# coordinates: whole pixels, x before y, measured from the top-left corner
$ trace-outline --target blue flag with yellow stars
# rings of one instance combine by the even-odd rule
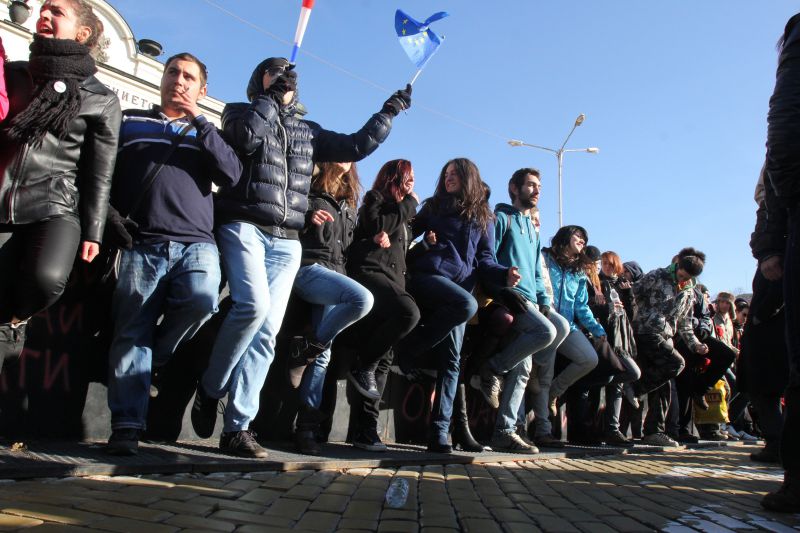
[[[431,23],[448,16],[448,12],[438,12],[427,18],[424,22],[418,22],[398,8],[395,18],[395,28],[401,45],[411,61],[416,65],[417,69],[421,70],[443,41],[428,27]]]

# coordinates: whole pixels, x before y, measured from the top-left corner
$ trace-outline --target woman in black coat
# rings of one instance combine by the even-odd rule
[[[18,356],[24,344],[26,322],[31,316],[53,304],[63,292],[76,255],[90,263],[98,254],[106,217],[112,173],[114,166],[121,113],[118,98],[93,76],[97,69],[91,54],[101,40],[103,26],[86,0],[48,0],[42,5],[31,49],[30,61],[6,64],[6,78],[9,101],[9,113],[0,130],[0,167],[3,173],[0,183],[0,359]]]
[[[349,275],[373,294],[374,302],[371,312],[354,326],[361,340],[358,361],[347,379],[361,395],[361,406],[352,405],[350,436],[354,446],[371,451],[386,451],[385,447],[378,434],[377,427],[380,401],[393,357],[392,346],[410,332],[420,319],[420,312],[413,298],[406,290],[406,256],[411,240],[410,222],[415,215],[418,204],[417,195],[413,192],[414,174],[410,161],[400,159],[387,162],[379,171],[372,189],[366,193],[359,214],[353,242],[350,248],[347,269]]]

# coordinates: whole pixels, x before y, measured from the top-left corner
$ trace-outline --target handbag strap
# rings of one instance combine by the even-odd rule
[[[136,199],[133,203],[128,213],[127,218],[131,218],[139,207],[145,196],[154,183],[158,175],[186,135],[194,128],[193,124],[189,123],[181,129],[179,133],[174,137],[169,148],[162,157],[150,170],[143,180],[142,186]]]

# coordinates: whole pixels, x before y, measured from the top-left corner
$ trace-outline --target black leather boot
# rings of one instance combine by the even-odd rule
[[[453,408],[452,429],[452,442],[454,447],[460,447],[461,450],[471,452],[482,452],[486,450],[481,444],[474,439],[469,428],[466,400],[466,391],[464,383],[458,385],[457,391],[454,400]]]
[[[307,405],[303,405],[299,408],[295,434],[295,441],[299,452],[305,455],[319,455],[321,451],[321,447],[316,438],[316,434],[320,424],[324,417],[320,411]]]

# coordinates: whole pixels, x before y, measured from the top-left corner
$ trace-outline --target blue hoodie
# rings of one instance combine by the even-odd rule
[[[495,226],[495,252],[498,262],[503,265],[517,267],[521,276],[521,280],[515,289],[522,294],[532,303],[545,306],[551,306],[550,299],[546,292],[542,275],[541,252],[541,241],[529,216],[525,216],[516,208],[511,205],[501,203],[496,206],[495,213],[496,217]]]
[[[549,273],[554,293],[554,309],[569,322],[571,331],[577,331],[576,320],[590,332],[593,336],[598,337],[606,336],[606,332],[596,319],[588,306],[588,292],[587,288],[588,280],[585,274],[562,268],[547,250],[543,254]]]

